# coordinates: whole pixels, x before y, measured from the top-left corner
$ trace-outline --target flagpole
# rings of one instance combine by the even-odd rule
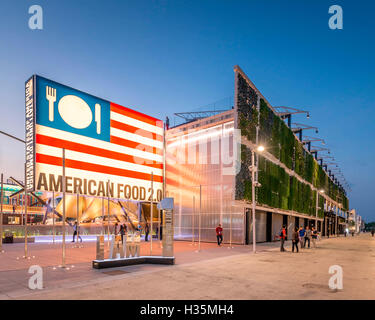
[[[24,202],[24,211],[25,215],[24,230],[24,241],[25,239],[24,248],[24,258],[27,258],[27,253],[28,249],[27,244],[27,202],[28,204],[27,197],[27,187],[26,185],[27,175],[26,162],[25,165],[25,181],[24,188],[25,194],[24,192],[25,197]]]

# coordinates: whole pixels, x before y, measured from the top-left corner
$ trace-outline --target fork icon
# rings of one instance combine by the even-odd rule
[[[54,121],[54,104],[56,101],[56,89],[52,88],[53,87],[46,86],[46,98],[49,102],[49,121]]]

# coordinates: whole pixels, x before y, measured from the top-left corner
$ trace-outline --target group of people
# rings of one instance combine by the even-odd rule
[[[316,249],[316,242],[318,238],[318,233],[317,231],[313,226],[310,230],[309,226],[306,226],[306,228],[300,227],[301,228],[295,227],[293,232],[292,235],[292,252],[296,251],[298,254],[299,250],[298,244],[300,244],[301,249],[305,247],[310,248],[310,242],[312,242],[312,246]],[[282,252],[286,251],[284,247],[284,244],[287,238],[286,226],[283,226],[281,231],[280,234],[281,245],[280,250]]]
[[[114,235],[121,235],[121,240],[123,244],[123,239],[127,232],[127,227],[125,223],[124,223],[119,226],[117,222],[116,221],[114,228]]]
[[[140,223],[136,229],[140,234],[144,233],[145,235],[145,240],[146,242],[149,241],[150,227],[149,223],[145,223],[143,228],[141,224]],[[121,236],[122,241],[123,243],[123,238],[127,233],[127,227],[125,223],[120,225],[120,227],[118,227],[118,223],[115,223],[114,230],[114,234],[116,235],[120,234]],[[162,240],[162,228],[160,225],[160,240]],[[156,232],[157,236],[159,233],[159,229],[157,225],[156,227]]]

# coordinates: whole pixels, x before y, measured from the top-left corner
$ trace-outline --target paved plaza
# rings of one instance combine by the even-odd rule
[[[195,299],[375,299],[375,239],[368,234],[363,234],[359,236],[324,239],[318,243],[318,249],[304,249],[298,253],[291,253],[289,241],[286,247],[288,251],[284,253],[279,252],[278,243],[258,244],[258,253],[253,255],[251,246],[218,247],[212,243],[201,244],[201,251],[197,252],[198,246],[187,242],[175,242],[176,266],[140,265],[111,269],[96,270],[91,268],[91,261],[95,255],[95,243],[84,243],[84,248],[79,248],[69,243],[67,247],[67,264],[69,270],[57,267],[61,262],[61,244],[29,244],[30,259],[23,259],[23,244],[14,244],[4,245],[5,251],[0,258],[0,299]],[[28,286],[28,269],[30,265],[40,265],[43,269],[44,277],[44,290],[30,290]],[[328,270],[331,265],[340,265],[344,271],[343,290],[331,290],[328,286],[329,275]],[[142,243],[141,254],[148,255],[150,249],[148,243]],[[153,253],[157,254],[161,250],[158,242],[154,242]]]

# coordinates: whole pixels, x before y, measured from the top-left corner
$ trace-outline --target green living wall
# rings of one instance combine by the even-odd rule
[[[264,100],[260,98],[260,103],[259,114],[256,107],[258,98],[256,93],[247,82],[242,75],[238,73],[237,103],[238,109],[238,126],[241,131],[242,136],[245,136],[251,142],[255,143],[256,133],[256,128],[259,118],[259,143],[265,145],[268,151],[278,159],[288,168],[295,171],[300,177],[309,182],[315,187],[320,190],[324,190],[327,195],[334,200],[342,204],[343,210],[348,210],[349,203],[343,189],[334,184],[327,174],[317,162],[311,154],[304,149],[302,144],[295,136],[282,119],[275,114]],[[263,178],[267,185],[264,189],[259,191],[258,202],[262,204],[266,204],[276,208],[287,209],[310,214],[315,211],[315,196],[309,185],[296,181],[289,177],[287,173],[277,175],[275,174],[279,167],[275,165],[275,167],[266,172]],[[239,188],[245,189],[238,193],[238,196],[243,195],[244,191],[248,189],[248,182],[247,185]],[[244,172],[240,173],[240,177],[237,183],[245,182],[243,179]],[[286,179],[290,179],[289,187],[285,187]],[[268,164],[267,168],[272,166]]]
[[[291,176],[281,167],[259,155],[258,170],[258,182],[262,185],[256,188],[256,197],[257,203],[269,206],[273,208],[277,208],[294,211],[312,216],[316,216],[316,196],[317,192],[312,190],[309,185],[300,181],[296,178]],[[237,197],[251,201],[251,181],[250,172],[247,168],[251,163],[251,150],[242,144],[241,156],[243,163],[240,174],[236,177],[243,179],[236,182],[243,187],[237,189]],[[323,197],[319,197],[318,213],[319,217],[323,217]]]

